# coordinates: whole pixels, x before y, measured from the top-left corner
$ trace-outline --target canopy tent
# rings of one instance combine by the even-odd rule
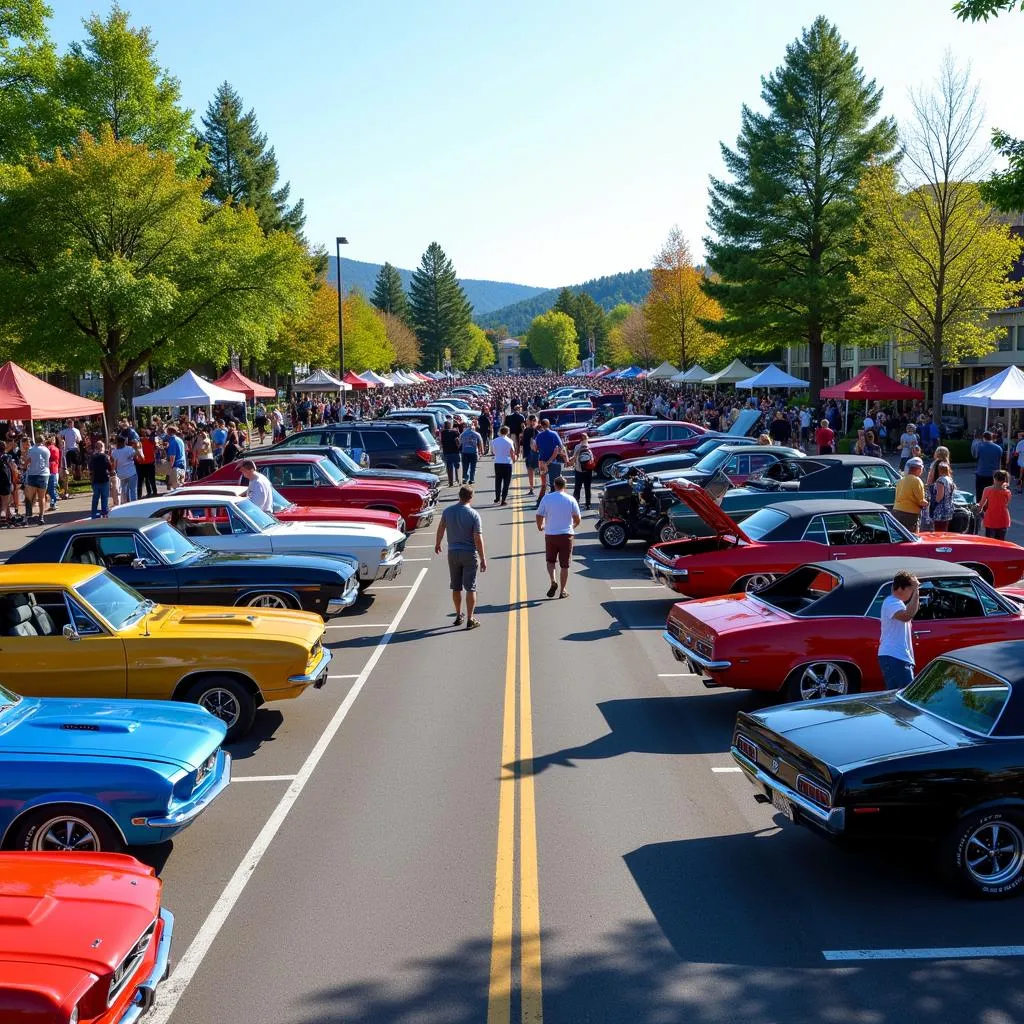
[[[250,402],[254,402],[258,398],[277,398],[276,391],[250,379],[234,368],[212,382],[216,386],[243,393]]]
[[[347,370],[342,378],[342,382],[348,384],[352,389],[359,390],[365,390],[371,387],[377,386],[363,379],[357,375],[351,370]]]
[[[1004,409],[1024,408],[1024,373],[1018,367],[1011,365],[999,373],[966,388],[958,391],[943,394],[943,405],[960,405],[985,408],[985,423],[987,427],[989,410],[993,408]]]
[[[904,384],[887,375],[878,366],[870,366],[851,379],[821,390],[819,396],[826,399],[864,400],[868,401],[875,400],[924,399],[924,392]]]
[[[391,375],[391,379],[396,385],[407,386],[410,384],[417,383],[415,379],[400,371],[393,371]]]
[[[429,383],[433,380],[425,374],[419,371],[411,371],[412,375],[422,382],[426,382]]]
[[[0,369],[0,418],[7,419],[35,420],[62,419],[69,417],[104,415],[103,403],[84,398],[51,385],[33,375],[12,361],[7,361]]]
[[[592,377],[598,377],[606,374],[610,372],[610,368],[606,365],[603,364],[596,367],[591,371],[585,374],[585,376]]]
[[[596,378],[614,378],[616,375],[616,371],[612,368],[606,366],[592,374]]]
[[[371,384],[386,387],[393,387],[392,382],[368,369],[359,375],[363,380]]]
[[[646,374],[643,368],[633,365],[612,375],[613,379],[638,379]]]
[[[697,363],[687,371],[678,373],[670,379],[674,383],[699,383],[704,381],[708,376],[708,372]]]
[[[765,388],[791,389],[809,387],[809,381],[799,379],[783,370],[774,364],[770,364],[759,373],[747,379],[736,383],[737,388],[750,389]]]
[[[749,379],[755,375],[753,370],[746,366],[737,358],[723,369],[704,378],[703,383],[714,385],[731,383],[735,384],[740,381]]]
[[[668,380],[676,376],[680,371],[668,361],[665,361],[647,375],[647,380]]]
[[[350,390],[350,386],[342,382],[324,369],[317,369],[302,380],[295,383],[294,390],[301,392],[322,392]]]
[[[211,407],[215,404],[225,403],[246,405],[246,395],[238,391],[224,388],[202,378],[191,370],[187,370],[177,379],[163,388],[133,398],[133,408],[146,407]]]

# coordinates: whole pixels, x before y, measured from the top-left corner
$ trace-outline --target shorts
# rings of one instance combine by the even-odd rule
[[[553,564],[557,561],[563,570],[569,568],[573,546],[574,536],[570,534],[560,534],[558,535],[545,535],[545,551],[547,564]]]
[[[461,591],[476,592],[479,563],[477,552],[454,551],[448,551],[448,563],[450,575],[450,589],[454,592]]]
[[[29,488],[34,488],[43,490],[47,489],[49,473],[40,475],[34,474],[26,475],[25,482],[25,486]]]
[[[532,451],[528,451],[524,453],[525,465],[527,469],[537,469],[539,466],[539,454]]]

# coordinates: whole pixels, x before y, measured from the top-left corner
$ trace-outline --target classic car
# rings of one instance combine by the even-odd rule
[[[340,614],[358,598],[358,565],[354,560],[328,556],[239,553],[212,551],[194,543],[161,519],[118,517],[105,520],[87,520],[51,527],[8,557],[8,564],[56,562],[100,565],[152,601],[175,604],[209,604],[277,608],[301,608],[327,618]]]
[[[397,531],[362,523],[333,524],[325,523],[280,522],[247,498],[206,494],[183,487],[175,491],[112,508],[109,515],[112,521],[125,517],[163,518],[187,537],[195,539],[202,546],[218,551],[343,556],[358,561],[359,587],[366,589],[376,581],[393,580],[400,574],[403,562],[400,545],[404,545],[405,536]]]
[[[914,558],[932,558],[974,567],[987,582],[999,587],[1017,583],[1024,574],[1024,549],[1014,543],[970,535],[934,532],[915,535],[909,531],[885,508],[867,501],[812,499],[764,506],[738,525],[700,487],[675,481],[671,489],[712,528],[715,537],[683,538],[650,547],[644,562],[655,581],[686,597],[708,597],[740,590],[759,590],[781,575],[804,564],[828,558],[839,559],[887,555]]]
[[[602,438],[608,438],[614,436],[639,422],[653,422],[659,417],[643,414],[622,414],[606,420],[599,425],[567,426],[557,430],[563,442],[571,452],[583,433],[587,433],[589,438],[592,442]]]
[[[174,923],[173,915],[161,906],[161,884],[154,869],[124,854],[81,852],[71,858],[61,853],[0,852],[0,1021],[21,1024],[133,1024],[154,1006],[157,989],[168,973]]]
[[[1024,884],[1024,642],[973,645],[936,658],[903,690],[739,713],[731,747],[733,757],[755,789],[755,799],[772,804],[782,818],[851,845],[884,845],[887,853],[927,841],[936,846],[940,872],[965,894],[991,899],[1019,895]]]
[[[631,469],[635,468],[655,477],[664,471],[691,468],[705,456],[724,444],[747,447],[758,445],[757,438],[746,438],[722,434],[706,434],[699,445],[688,451],[642,457],[620,461],[613,467],[611,476],[612,480],[625,478]]]
[[[357,480],[384,481],[391,480],[417,484],[427,488],[435,499],[440,489],[440,480],[434,473],[400,469],[372,468],[364,467],[357,463],[344,448],[328,443],[316,443],[311,431],[309,435],[301,433],[291,435],[283,441],[265,450],[267,454],[279,451],[286,451],[294,453],[326,455],[346,476]]]
[[[653,454],[662,451],[687,450],[696,446],[706,431],[704,427],[686,422],[665,420],[639,423],[620,433],[589,441],[598,476],[608,478],[615,463],[624,459],[636,457],[642,454]]]
[[[32,699],[0,686],[0,834],[3,848],[39,851],[119,851],[125,846],[164,842],[191,824],[229,784],[231,757],[219,748],[226,735],[225,723],[200,707],[180,702],[83,699]],[[6,671],[6,663],[17,656],[5,650],[5,679],[16,675]]]
[[[402,516],[410,529],[428,525],[433,519],[435,508],[431,490],[424,485],[398,480],[362,480],[346,476],[326,455],[296,453],[281,449],[274,453],[258,453],[248,456],[284,497],[298,505],[362,508],[388,511]],[[202,483],[227,483],[238,486],[243,481],[237,463],[230,463],[204,478]]]
[[[748,480],[744,486],[721,491],[712,487],[721,497],[720,506],[735,522],[741,522],[753,512],[767,504],[810,498],[862,499],[892,508],[900,475],[885,459],[848,455],[827,455],[781,460],[758,476]],[[687,505],[680,501],[669,510],[669,517],[678,536],[713,536],[712,528]],[[973,532],[976,521],[981,522],[972,496],[958,490],[954,496],[955,508],[951,528],[952,532]]]
[[[918,665],[970,643],[1024,640],[1024,590],[1013,588],[994,589],[972,569],[935,559],[875,557],[813,562],[788,573],[756,593],[744,592],[677,603],[671,608],[663,636],[676,658],[704,679],[705,685],[775,692],[787,700],[805,700],[884,688],[878,657],[881,606],[898,571],[905,569],[920,579],[920,608],[912,623],[913,648]]]
[[[655,474],[662,483],[668,483],[674,480],[684,480],[707,489],[713,495],[721,495],[733,487],[742,486],[751,478],[761,475],[778,462],[803,459],[806,455],[798,449],[773,445],[735,446],[729,444],[718,447],[690,468],[662,470]]]
[[[182,607],[152,603],[99,566],[64,564],[0,565],[0,670],[4,683],[21,693],[41,697],[60,696],[176,700],[197,703],[225,721],[231,742],[251,729],[257,707],[265,702],[297,697],[311,686],[323,687],[332,655],[323,645],[324,625],[319,615],[301,611],[273,609],[232,610],[214,606]]]

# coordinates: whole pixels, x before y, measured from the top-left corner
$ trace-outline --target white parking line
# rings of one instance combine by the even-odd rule
[[[661,584],[654,584],[652,585],[629,585],[611,586],[610,590],[636,590],[651,589],[658,590],[662,589]]]
[[[972,959],[1018,957],[1024,956],[1024,946],[1020,945],[1003,946],[947,947],[844,950],[826,950],[821,952],[825,960],[834,961],[893,960],[906,959]]]
[[[412,602],[427,570],[422,570],[354,684],[307,757],[305,762],[244,856],[191,943],[161,990],[161,999],[153,1008],[148,1024],[167,1024],[176,1007],[277,833],[317,767],[379,661]]]
[[[433,560],[432,558],[405,558],[404,562],[408,563],[417,562],[429,562]]]
[[[332,623],[324,627],[328,630],[333,629],[343,629],[364,628],[368,629],[385,628],[388,624],[380,623],[365,623],[360,621],[352,623]]]
[[[659,673],[657,678],[674,678],[687,677],[691,675],[691,673]]]
[[[254,782],[291,781],[295,779],[296,775],[267,775],[263,776],[232,777],[231,784],[239,783]]]
[[[327,679],[354,679],[358,678],[358,674],[339,674],[329,673]]]
[[[713,766],[711,769],[713,773],[739,773],[742,769],[738,766]]]
[[[417,549],[432,548],[435,546],[432,544],[406,544],[404,549]]]

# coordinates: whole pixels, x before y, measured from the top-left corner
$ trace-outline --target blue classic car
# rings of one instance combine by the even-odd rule
[[[180,702],[43,699],[21,697],[0,686],[0,843],[4,848],[39,851],[120,851],[126,846],[153,844],[169,839],[192,823],[230,783],[230,756],[219,748],[227,731],[222,721],[198,706]]]

